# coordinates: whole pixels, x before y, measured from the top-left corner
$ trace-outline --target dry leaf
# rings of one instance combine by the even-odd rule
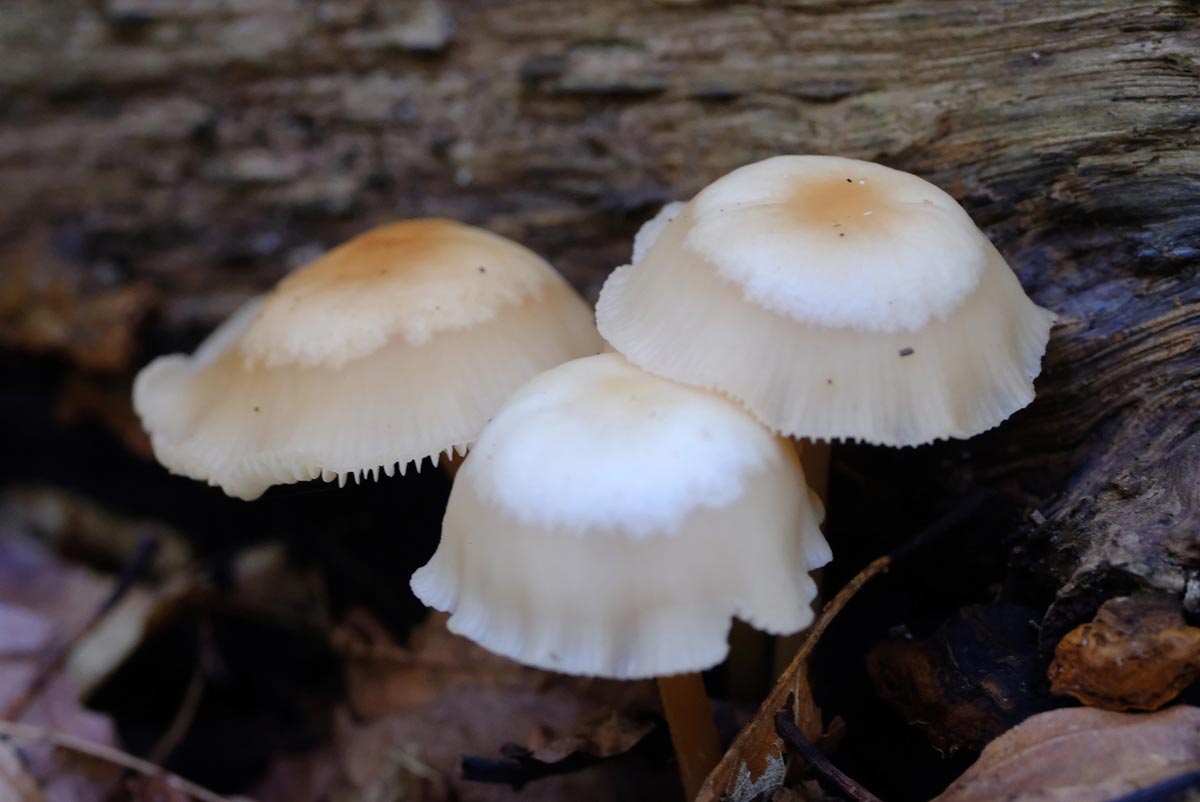
[[[19,693],[23,678],[31,677],[41,656],[54,645],[70,636],[104,601],[112,589],[113,578],[61,560],[39,542],[0,528],[0,607],[4,608],[6,617],[19,616],[27,621],[24,626],[0,627],[0,656],[8,654],[10,659],[0,663],[0,699]],[[116,668],[140,642],[148,618],[157,604],[154,594],[139,586],[129,590],[101,622],[73,646],[60,678],[70,686],[71,697],[86,695]],[[24,641],[29,637],[32,620],[45,631],[33,649]],[[15,652],[22,652],[24,661],[11,659]],[[12,511],[6,503],[5,513]]]
[[[346,656],[347,690],[354,713],[362,719],[371,720],[396,712],[402,712],[437,701],[457,688],[511,690],[552,695],[568,695],[583,702],[596,715],[611,710],[641,710],[657,707],[657,694],[653,682],[630,682],[568,676],[530,668],[494,654],[447,630],[445,613],[433,613],[412,634],[407,649],[394,644],[383,627],[361,610],[350,615],[352,624],[338,628],[333,635],[336,649]],[[565,719],[565,727],[579,723],[578,715]],[[529,731],[520,734],[522,739],[528,738]]]
[[[751,771],[745,759],[741,764],[727,794],[723,794],[721,798],[730,802],[753,802],[760,799],[771,797],[782,791],[787,791],[782,787],[787,775],[787,760],[782,741],[777,741],[777,745],[769,748],[762,754],[762,770]],[[777,749],[772,753],[771,748]]]
[[[1168,703],[1200,676],[1200,628],[1186,625],[1178,598],[1169,595],[1148,592],[1109,600],[1101,607],[1093,621],[1071,631],[1057,644],[1055,659],[1048,671],[1053,693],[1072,696],[1088,705],[1110,710],[1154,710]]]
[[[0,741],[0,802],[46,802],[37,782],[26,768],[14,747],[8,742]]]
[[[559,762],[577,754],[600,758],[612,757],[627,752],[654,729],[655,721],[642,717],[633,717],[616,710],[611,710],[602,716],[585,721],[566,733],[559,733],[545,725],[539,725],[531,736],[528,748],[532,759],[548,764]]]
[[[637,724],[641,712],[654,709],[657,702],[653,682],[625,682],[569,677],[528,668],[492,654],[445,630],[446,615],[434,614],[412,634],[409,648],[398,647],[369,615],[358,610],[334,635],[335,648],[346,657],[347,691],[351,706],[337,717],[335,741],[342,777],[335,785],[333,799],[488,800],[507,798],[513,793],[506,786],[464,781],[458,772],[463,755],[500,756],[503,745],[514,742],[540,749],[547,762],[581,752],[602,756],[626,751],[650,730]],[[522,791],[522,799],[612,800],[622,796],[622,789],[611,782],[596,782],[602,765],[584,772],[555,776],[534,783]],[[676,778],[663,772],[668,787]]]
[[[49,650],[93,610],[108,593],[110,581],[89,571],[63,563],[38,544],[8,531],[0,534],[0,710],[28,688]],[[110,718],[85,709],[80,702],[80,682],[88,680],[97,662],[96,649],[104,651],[110,656],[101,662],[109,666],[126,643],[111,630],[97,629],[75,651],[65,671],[54,676],[28,708],[21,720],[109,746],[117,746],[115,727]],[[19,744],[29,774],[41,784],[41,792],[47,802],[102,802],[121,775],[120,769],[44,744]],[[133,608],[117,607],[112,614],[119,617],[124,609],[138,609],[136,599]],[[91,647],[91,657],[83,655]]]
[[[1179,706],[1151,714],[1128,714],[1085,708],[1066,708],[1038,714],[999,737],[984,749],[979,760],[933,802],[1063,802],[1104,802],[1184,772],[1200,768],[1200,707]]]
[[[345,655],[347,691],[352,709],[359,718],[369,721],[434,702],[457,686],[482,687],[503,687],[519,685],[534,689],[551,680],[551,675],[533,671],[489,652],[449,632],[445,626],[446,615],[435,613],[411,635],[407,649],[395,644],[384,627],[363,610],[351,612],[346,624],[335,630],[333,637],[335,649]]]

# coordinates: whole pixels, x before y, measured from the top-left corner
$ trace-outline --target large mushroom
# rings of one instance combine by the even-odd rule
[[[193,354],[158,357],[137,376],[133,403],[151,437],[156,457],[171,471],[217,485],[231,495],[252,500],[272,485],[319,478],[334,480],[404,472],[408,464],[463,452],[513,389],[541,371],[571,359],[599,352],[601,346],[588,306],[546,262],[522,246],[486,231],[444,219],[404,221],[380,227],[353,239],[286,277],[271,293],[252,301],[223,325]]]
[[[727,638],[734,616],[772,634],[792,633],[809,626],[816,587],[807,573],[832,556],[819,530],[821,504],[805,487],[803,472],[793,449],[725,397],[646,374],[615,353],[572,361],[542,374],[516,392],[484,430],[455,477],[437,553],[412,579],[412,589],[427,605],[451,612],[448,627],[489,649],[523,663],[565,673],[619,678],[673,677],[660,683],[687,790],[692,797],[718,756],[710,717],[695,712],[708,707],[697,672],[722,662],[729,650]]]
[[[967,438],[993,427],[1030,402],[1054,315],[1032,303],[999,253],[951,196],[921,178],[873,163],[835,157],[781,156],[743,167],[713,182],[684,207],[671,207],[640,236],[634,264],[617,269],[603,287],[596,313],[601,335],[642,369],[693,385],[715,388],[737,399],[769,427],[787,435],[825,440],[849,439],[894,446],[915,445],[942,438]]]
[[[691,202],[668,204],[635,238],[632,264],[615,270],[603,287],[596,311],[600,332],[615,349],[645,370],[692,385],[718,390],[740,401],[769,428],[795,438],[811,485],[825,500],[831,441],[844,438],[892,446],[913,446],[944,438],[968,438],[995,426],[1031,401],[1054,315],[1031,302],[1001,255],[951,196],[918,177],[877,164],[838,157],[780,156],[743,167],[706,186]],[[776,645],[776,664],[789,658],[794,642]]]

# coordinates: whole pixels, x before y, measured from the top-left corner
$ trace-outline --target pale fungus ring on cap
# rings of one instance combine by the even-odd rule
[[[807,488],[794,449],[724,397],[648,375],[613,353],[568,362],[541,375],[516,392],[486,428],[456,475],[437,552],[412,578],[412,588],[427,605],[450,612],[449,629],[519,662],[565,673],[622,678],[661,676],[702,670],[720,662],[728,652],[727,633],[734,616],[770,633],[791,633],[809,626],[816,586],[806,572],[829,561],[831,554],[819,528],[824,510]]]
[[[160,462],[172,471],[222,487],[228,494],[252,500],[272,485],[321,478],[338,481],[406,470],[407,464],[465,450],[506,397],[523,382],[547,368],[601,349],[588,306],[547,263],[523,247],[486,231],[445,220],[413,220],[380,227],[354,239],[284,279],[272,292],[251,302],[215,331],[194,355],[160,356],[138,375],[133,400]]]
[[[1032,303],[999,253],[947,193],[914,176],[871,163],[832,157],[778,157],[734,171],[705,188],[693,201],[648,223],[632,265],[618,268],[604,285],[596,311],[601,334],[618,351],[644,369],[675,380],[720,391],[740,401],[766,425],[791,437],[858,440],[892,446],[915,445],[949,437],[967,438],[993,427],[1030,402],[1054,315]]]

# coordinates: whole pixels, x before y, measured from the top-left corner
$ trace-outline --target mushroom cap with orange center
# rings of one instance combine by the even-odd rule
[[[520,245],[480,229],[445,220],[411,220],[372,229],[295,272],[225,322],[194,354],[159,357],[141,372],[134,385],[134,402],[160,461],[172,471],[220,486],[230,495],[254,499],[272,485],[323,477],[328,480],[387,473],[444,452],[464,451],[509,393],[533,375],[568,360],[601,350],[588,306],[545,261]]]
[[[949,195],[921,178],[876,164],[837,157],[784,156],[743,167],[709,185],[687,205],[666,210],[638,240],[633,264],[616,270],[604,286],[596,311],[600,332],[610,344],[642,368],[682,382],[717,389],[738,399],[768,426],[787,435],[824,439],[845,438],[889,445],[913,445],[949,437],[969,437],[994,426],[1030,402],[1054,315],[1031,302],[999,253]]]

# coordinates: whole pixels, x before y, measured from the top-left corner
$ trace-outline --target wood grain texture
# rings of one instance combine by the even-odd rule
[[[781,152],[833,152],[883,161],[928,177],[961,199],[1012,259],[1039,300],[1059,307],[1081,288],[1134,273],[1173,271],[1197,259],[1200,195],[1197,179],[1197,7],[1176,2],[846,2],[740,3],[525,0],[505,2],[233,0],[14,0],[0,21],[1,219],[10,237],[39,222],[72,227],[85,239],[82,257],[107,258],[171,291],[211,295],[213,269],[234,265],[233,283],[259,286],[293,262],[371,224],[402,215],[445,214],[467,218],[530,241],[590,291],[626,253],[633,224],[661,200],[684,197],[736,165]]]
[[[81,294],[144,284],[157,304],[144,341],[187,345],[249,294],[348,235],[397,216],[447,215],[487,226],[539,249],[592,298],[609,269],[627,259],[633,230],[663,201],[685,197],[737,165],[778,153],[833,153],[876,160],[928,177],[959,199],[1003,251],[1034,299],[1060,313],[1034,406],[952,457],[962,476],[1007,489],[1028,514],[1013,561],[1058,588],[1042,633],[1048,648],[1113,594],[1144,584],[1182,596],[1191,615],[1200,614],[1200,213],[1200,6],[1192,0],[1010,0],[1000,3],[923,0],[801,0],[774,2],[509,0],[378,2],[367,0],[11,0],[0,20],[0,241],[25,254],[30,241],[78,274]],[[947,495],[963,488],[946,478]]]

